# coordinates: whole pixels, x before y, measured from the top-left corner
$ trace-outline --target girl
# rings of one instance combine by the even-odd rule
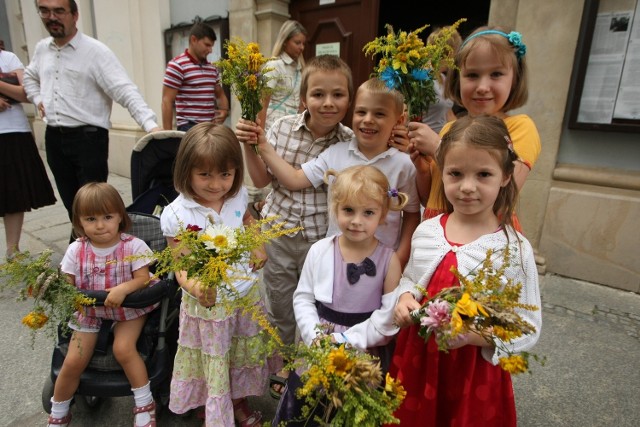
[[[514,172],[516,159],[504,121],[492,116],[470,116],[456,120],[443,138],[436,156],[436,162],[443,172],[442,192],[447,201],[445,213],[421,223],[412,239],[412,255],[395,294],[400,296],[394,312],[394,322],[401,327],[412,325],[409,313],[421,306],[421,296],[414,285],[425,286],[431,296],[444,288],[460,285],[450,269],[454,265],[465,276],[481,264],[489,249],[500,253],[507,245],[517,261],[507,268],[504,275],[523,285],[519,302],[540,306],[537,271],[532,248],[528,241],[513,228],[511,221],[517,194]],[[439,352],[433,335],[426,343],[418,334],[418,324],[400,331],[390,370],[391,375],[400,379],[407,392],[406,398],[396,414],[402,425],[446,426],[516,426],[515,405],[510,375],[498,366],[499,351],[478,334],[468,333],[449,343],[449,353]],[[523,318],[536,328],[536,334],[524,336],[513,341],[513,351],[520,352],[530,349],[538,340],[541,324],[540,311],[521,313]]]
[[[136,348],[136,344],[145,322],[146,314],[154,309],[158,304],[143,309],[123,308],[121,304],[127,295],[148,285],[150,281],[149,259],[134,256],[150,253],[150,249],[143,241],[125,233],[131,226],[124,204],[117,190],[111,184],[94,182],[82,186],[75,196],[72,207],[72,225],[79,238],[69,246],[61,263],[61,270],[68,275],[69,281],[80,289],[95,290],[106,290],[108,294],[103,307],[87,307],[82,312],[75,312],[75,320],[68,325],[74,330],[63,365],[55,383],[51,414],[48,420],[48,426],[67,426],[72,418],[68,408],[79,384],[81,375],[91,359],[97,340],[102,319],[115,319],[113,351],[115,358],[122,367],[132,387],[135,402],[134,415],[134,426],[152,427],[156,425],[155,408],[146,367]]]
[[[516,154],[514,178],[517,189],[521,189],[541,150],[540,138],[534,123],[527,115],[522,114],[510,116],[508,112],[525,104],[528,96],[527,81],[526,48],[519,33],[507,31],[498,27],[482,27],[473,32],[462,44],[456,55],[456,66],[448,72],[445,88],[445,96],[466,108],[471,116],[486,114],[498,117],[504,121],[511,136]],[[430,218],[444,211],[445,199],[439,198],[441,183],[441,172],[433,159],[440,137],[426,125],[412,122],[408,125],[410,142],[419,152],[412,154],[418,172],[417,183],[422,203],[427,203],[423,218]],[[449,130],[452,123],[448,123],[441,131],[441,136]],[[517,230],[521,229],[516,217],[514,223]]]
[[[185,271],[179,271],[176,276],[182,292],[178,346],[171,385],[170,408],[174,413],[184,413],[192,409],[204,406],[206,426],[234,426],[234,417],[241,427],[260,426],[261,414],[257,411],[250,412],[246,396],[263,394],[270,373],[280,369],[258,349],[261,342],[260,328],[250,317],[237,311],[231,313],[215,306],[216,296],[212,288],[205,289],[199,282],[188,278]],[[244,176],[242,151],[238,140],[229,128],[209,123],[200,123],[186,133],[178,150],[174,171],[174,186],[180,194],[162,213],[161,224],[169,245],[176,246],[174,239],[182,226],[195,225],[203,229],[212,221],[232,227],[240,227],[254,220],[247,211],[248,193],[242,182]],[[235,281],[234,286],[243,295],[255,299],[255,304],[262,304],[254,279]],[[253,254],[253,270],[260,268],[267,258],[261,250]],[[235,265],[253,279],[255,275],[248,265]]]
[[[303,53],[308,31],[298,22],[293,19],[283,22],[273,47],[272,56],[277,59],[268,62],[267,67],[273,69],[267,73],[271,78],[267,84],[272,89],[272,93],[263,99],[263,108],[258,117],[263,128],[268,130],[277,119],[286,115],[296,114],[303,111],[300,95],[301,79],[301,73],[305,63]]]
[[[388,343],[397,332],[397,328],[384,320],[391,317],[395,301],[394,292],[401,275],[400,262],[393,249],[382,244],[374,235],[379,225],[384,222],[388,211],[400,211],[407,202],[406,194],[391,190],[386,176],[376,167],[361,165],[347,168],[340,173],[330,170],[325,173],[325,181],[331,176],[336,177],[330,188],[330,212],[339,226],[340,234],[325,238],[315,243],[308,252],[299,283],[294,295],[293,306],[301,337],[306,345],[311,345],[318,336],[317,325],[323,325],[322,330],[332,334],[332,340],[338,343],[347,342],[362,350],[368,350],[380,357],[383,372],[388,368],[390,350],[383,346]],[[295,389],[299,382],[296,374],[291,373],[287,391],[278,408],[276,419],[272,425],[277,425],[281,421],[300,419],[299,409],[304,403],[295,400]]]

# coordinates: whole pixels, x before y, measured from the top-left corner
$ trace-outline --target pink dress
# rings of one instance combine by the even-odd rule
[[[140,255],[151,252],[149,248],[142,240],[122,232],[120,241],[115,247],[106,249],[94,248],[86,238],[81,238],[71,244],[67,250],[61,264],[62,272],[75,276],[75,284],[78,289],[93,290],[104,290],[112,288],[133,278],[133,272],[149,264],[149,259],[126,260],[125,258],[132,255]],[[86,307],[83,313],[75,312],[76,324],[84,328],[99,329],[102,319],[110,319],[118,321],[131,320],[142,316],[150,312],[159,305],[155,304],[151,306],[140,309],[117,307],[119,308],[101,307]],[[74,328],[73,320],[69,325]]]

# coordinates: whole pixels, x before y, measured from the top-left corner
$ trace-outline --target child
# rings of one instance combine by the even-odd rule
[[[313,244],[308,253],[293,301],[297,324],[305,345],[311,345],[318,336],[316,326],[322,324],[324,332],[331,333],[333,341],[340,343],[347,342],[362,350],[368,350],[380,357],[384,372],[388,367],[390,350],[380,346],[388,344],[399,329],[384,320],[391,316],[396,301],[393,292],[397,285],[401,274],[400,262],[393,249],[381,243],[374,235],[379,225],[383,223],[388,212],[401,210],[408,200],[406,195],[390,189],[388,181],[384,174],[375,167],[362,165],[347,168],[338,174],[332,170],[327,171],[325,180],[332,176],[336,177],[330,188],[330,213],[339,226],[340,234],[325,238]],[[301,414],[297,413],[304,403],[295,400],[295,391],[292,380],[277,413],[277,422],[301,419]]]
[[[354,139],[336,144],[326,150],[315,159],[301,165],[301,169],[296,169],[282,159],[274,149],[267,144],[264,137],[258,136],[259,148],[264,161],[282,185],[292,190],[302,189],[312,185],[317,188],[324,185],[324,173],[329,169],[340,171],[349,166],[366,164],[377,167],[388,177],[390,186],[406,193],[410,199],[402,212],[391,212],[384,223],[379,226],[375,236],[384,244],[396,250],[402,266],[406,263],[409,257],[411,235],[419,222],[419,201],[416,190],[415,170],[411,163],[410,157],[394,148],[387,147],[392,129],[403,122],[403,97],[400,92],[388,89],[381,80],[374,78],[363,83],[357,90],[352,125],[355,135]],[[330,219],[327,237],[338,233],[338,225]]]
[[[421,294],[414,287],[425,286],[431,296],[444,288],[460,285],[450,269],[454,265],[465,276],[482,264],[488,250],[500,252],[508,245],[515,262],[505,270],[505,276],[523,284],[519,302],[540,306],[537,270],[531,245],[522,235],[515,231],[511,223],[517,193],[514,172],[516,158],[504,122],[496,117],[482,115],[459,118],[444,135],[435,159],[443,173],[442,192],[447,201],[446,213],[420,223],[412,240],[412,254],[396,292],[398,303],[394,311],[394,323],[402,327],[411,325],[410,312],[420,307]],[[465,334],[451,342],[448,353],[438,351],[434,336],[426,342],[418,334],[418,324],[400,331],[389,373],[401,381],[407,392],[404,402],[395,414],[403,425],[441,426],[445,425],[478,426],[516,426],[515,405],[510,375],[498,366],[499,351],[476,333]],[[512,341],[513,350],[517,352],[527,351],[537,342],[541,326],[541,311],[525,311],[520,315],[535,327],[536,333]]]
[[[528,96],[527,83],[526,47],[521,41],[519,33],[504,31],[497,27],[483,27],[478,29],[465,40],[456,54],[456,67],[449,70],[446,81],[445,96],[466,108],[471,116],[486,114],[495,116],[504,120],[512,139],[517,156],[514,174],[515,185],[521,189],[541,150],[540,138],[534,123],[527,115],[521,114],[509,117],[508,112],[525,104]],[[413,155],[418,171],[418,189],[422,202],[427,204],[423,218],[430,218],[444,211],[445,200],[438,198],[441,176],[440,170],[432,161],[440,137],[426,125],[411,122],[409,126],[409,136],[411,144],[424,156]],[[441,135],[447,132],[451,125],[449,122],[441,131]],[[521,229],[516,218],[515,220],[516,229]]]
[[[234,418],[241,427],[260,426],[261,412],[249,410],[246,396],[263,394],[269,374],[279,368],[260,351],[256,350],[261,342],[260,328],[248,313],[244,315],[237,311],[231,313],[215,306],[216,296],[214,288],[204,288],[197,280],[189,279],[185,271],[176,272],[177,280],[182,289],[178,346],[171,385],[170,410],[179,414],[205,405],[206,426],[234,426]],[[233,227],[240,227],[254,220],[247,211],[248,191],[242,184],[244,174],[242,152],[238,140],[229,128],[211,123],[200,123],[186,133],[178,150],[174,171],[174,186],[179,193],[178,197],[164,209],[161,218],[162,229],[169,245],[175,247],[174,238],[182,227],[194,225],[204,229],[211,221]],[[234,286],[241,295],[253,298],[256,304],[262,304],[250,265],[235,264],[234,268],[241,269],[250,279],[235,281]],[[253,254],[253,270],[260,268],[266,259],[262,250]]]
[[[250,176],[255,186],[260,188],[272,183],[272,189],[261,212],[263,217],[278,216],[278,221],[286,224],[285,228],[303,227],[303,231],[273,240],[266,248],[270,262],[265,266],[263,277],[268,303],[270,319],[277,328],[284,344],[293,344],[295,335],[295,320],[292,305],[292,299],[307,252],[312,244],[326,235],[328,220],[326,186],[295,191],[285,188],[271,172],[249,144],[244,144],[244,150]],[[338,142],[351,140],[354,132],[340,123],[346,114],[353,97],[352,71],[344,61],[334,55],[320,55],[310,60],[303,72],[300,91],[302,101],[306,109],[303,113],[286,116],[276,121],[264,137],[263,130],[256,123],[240,120],[237,125],[236,134],[241,142],[255,141],[258,133],[272,145],[277,155],[295,167],[315,158],[327,148]],[[284,371],[271,377],[271,393],[274,398],[279,398],[288,372]]]
[[[135,401],[134,416],[134,426],[156,426],[155,408],[146,367],[136,348],[136,344],[146,319],[146,314],[154,309],[158,304],[143,309],[123,308],[121,304],[127,295],[148,285],[150,281],[149,260],[144,258],[128,261],[126,257],[149,253],[150,249],[143,241],[125,233],[132,225],[118,191],[111,184],[94,182],[83,185],[76,194],[72,206],[72,222],[75,233],[80,237],[68,247],[61,263],[61,270],[68,275],[69,281],[80,289],[95,290],[106,290],[108,294],[103,307],[86,307],[83,312],[75,312],[75,320],[68,323],[73,331],[67,354],[55,383],[51,414],[48,420],[48,426],[67,426],[71,420],[69,406],[79,384],[81,375],[90,361],[97,341],[102,319],[115,319],[113,351],[115,358],[122,367],[131,385]]]

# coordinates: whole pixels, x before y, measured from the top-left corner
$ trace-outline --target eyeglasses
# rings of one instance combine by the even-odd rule
[[[52,15],[55,17],[59,18],[64,16],[69,13],[71,12],[63,8],[47,9],[49,8],[39,8],[37,14],[42,18],[48,18]]]

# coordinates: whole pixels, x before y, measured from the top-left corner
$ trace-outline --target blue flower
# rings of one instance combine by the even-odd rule
[[[415,80],[420,81],[426,81],[430,80],[430,70],[429,70],[422,68],[417,68],[419,69],[414,69],[411,71],[411,75]]]
[[[396,70],[391,67],[386,67],[382,73],[380,74],[380,78],[385,84],[389,89],[396,89],[401,86],[402,81],[400,73]]]
[[[518,59],[522,58],[526,53],[526,45],[522,41],[522,36],[519,32],[513,31],[507,35],[507,38],[512,45],[514,46],[516,55]]]

